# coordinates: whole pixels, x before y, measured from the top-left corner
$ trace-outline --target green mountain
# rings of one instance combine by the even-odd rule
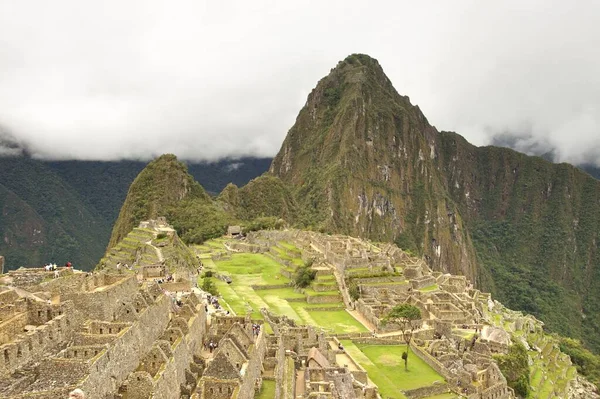
[[[0,157],[0,255],[5,255],[7,268],[13,269],[22,266],[38,266],[48,262],[64,263],[68,260],[85,270],[91,269],[103,255],[110,237],[111,229],[116,220],[130,185],[147,163],[139,161],[47,161],[32,159],[15,144],[10,143],[16,155],[11,157]],[[231,181],[241,186],[267,170],[271,160],[267,158],[242,158],[237,160],[227,159],[210,163],[188,163],[190,173],[212,193],[217,193]],[[6,146],[0,134],[0,147]]]
[[[42,163],[28,158],[0,157],[1,178],[0,183],[0,253],[6,257],[6,267],[11,268],[22,266],[39,266],[49,262],[61,264],[70,261],[77,267],[89,268],[103,252],[104,243],[97,236],[107,236],[110,230],[110,224],[96,210],[86,206],[85,201],[63,180]]]
[[[571,165],[551,163],[540,158],[527,156],[505,148],[472,146],[458,134],[437,131],[428,121],[419,108],[397,93],[377,61],[365,55],[352,55],[341,62],[313,89],[268,172],[290,187],[300,208],[306,211],[305,221],[319,229],[380,240],[395,241],[399,246],[424,255],[434,269],[464,274],[485,290],[490,290],[507,306],[527,311],[541,318],[551,330],[582,339],[596,351],[600,350],[600,261],[598,248],[600,225],[600,182]]]
[[[299,205],[308,215],[306,223],[325,231],[336,232],[378,240],[395,241],[403,247],[428,256],[432,265],[437,269],[466,275],[477,281],[481,275],[473,246],[457,206],[448,195],[444,176],[439,173],[436,144],[439,134],[429,123],[418,107],[412,105],[408,98],[398,94],[376,60],[364,55],[352,55],[342,62],[325,77],[310,94],[294,125],[290,130],[271,166],[270,173],[292,187]]]
[[[196,243],[223,233],[228,224],[240,223],[250,228],[280,224],[280,218],[293,225],[396,243],[403,248],[425,257],[433,269],[467,275],[478,287],[491,292],[507,306],[529,312],[542,319],[550,330],[581,339],[594,350],[600,350],[600,288],[600,263],[598,247],[600,240],[600,182],[572,165],[555,164],[538,157],[527,156],[506,148],[473,146],[456,133],[438,131],[428,121],[419,108],[397,93],[377,61],[365,55],[353,55],[338,64],[313,90],[267,173],[244,186],[228,185],[215,200],[210,198],[173,156],[162,156],[142,171],[131,187],[114,230],[109,248],[129,233],[140,220],[165,214],[185,243]]]
[[[151,162],[140,172],[131,185],[126,198],[112,232],[108,247],[112,247],[119,243],[140,221],[152,219],[172,213],[173,208],[180,207],[183,202],[195,202],[199,204],[211,204],[211,198],[202,187],[187,171],[187,167],[173,155],[168,154],[162,156]],[[178,215],[182,210],[174,212]]]

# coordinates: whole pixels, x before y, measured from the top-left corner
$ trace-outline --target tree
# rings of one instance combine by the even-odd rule
[[[399,324],[402,336],[406,344],[406,351],[401,355],[405,363],[405,370],[407,370],[408,354],[409,346],[414,330],[418,325],[417,321],[421,319],[421,310],[415,306],[406,303],[395,306],[387,315],[383,320],[384,324],[392,322],[391,323]]]
[[[509,347],[509,352],[505,355],[494,355],[494,358],[497,362],[500,370],[507,380],[508,386],[514,389],[516,394],[520,397],[524,398],[528,397],[530,384],[529,378],[530,372],[528,360],[528,354],[526,348],[519,342],[515,342]]]
[[[300,288],[304,288],[308,287],[315,278],[317,271],[310,268],[310,266],[305,265],[298,268],[295,275],[294,281],[296,286]]]
[[[208,277],[203,278],[203,283],[201,289],[206,292],[210,293],[211,295],[216,296],[218,295],[218,290],[215,284],[213,283],[212,278]]]

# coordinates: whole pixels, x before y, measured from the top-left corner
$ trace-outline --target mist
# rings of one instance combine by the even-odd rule
[[[437,129],[457,132],[476,145],[490,144],[498,134],[513,132],[554,147],[559,161],[600,163],[600,28],[596,18],[600,13],[599,1],[560,2],[556,1],[453,2],[361,1],[298,2],[256,1],[203,2],[183,0],[176,3],[152,0],[119,2],[0,0],[0,125],[12,140],[0,140],[0,155],[15,155],[22,149],[36,158],[105,160],[148,159],[168,151],[188,160],[205,161],[246,156],[274,156],[312,88],[341,60],[351,53],[365,53],[378,59],[399,93],[410,96]]]

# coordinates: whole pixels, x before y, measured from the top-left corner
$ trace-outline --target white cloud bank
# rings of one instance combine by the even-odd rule
[[[600,23],[600,1],[525,1],[482,2],[478,1],[290,1],[113,1],[89,2],[70,0],[0,0],[0,124],[36,156],[50,158],[104,159],[147,158],[169,151],[189,160],[213,160],[224,156],[275,155],[311,89],[337,62],[352,53],[366,53],[378,59],[399,92],[410,96],[438,129],[457,131],[475,144],[487,144],[497,132],[523,133],[555,146],[562,161],[600,160]]]

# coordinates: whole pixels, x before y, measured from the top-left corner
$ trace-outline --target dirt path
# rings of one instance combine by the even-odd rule
[[[164,258],[161,250],[157,247],[152,244],[152,240],[149,241],[144,243],[146,244],[152,247],[153,247],[156,252],[158,258],[161,263],[164,261]]]
[[[362,324],[370,331],[371,331],[375,330],[375,326],[364,317],[361,313],[356,310],[352,310],[346,309],[347,312],[351,314],[354,318]]]

